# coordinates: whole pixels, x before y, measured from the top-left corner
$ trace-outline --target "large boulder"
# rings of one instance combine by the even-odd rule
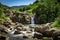
[[[51,23],[45,23],[47,24],[42,24],[38,27],[35,27],[35,31],[38,32],[43,32],[50,29],[51,27]]]
[[[23,27],[17,27],[16,29],[20,31],[24,30],[23,29]]]
[[[16,23],[16,27],[15,28],[20,31],[22,31],[24,26],[20,23]]]
[[[39,33],[43,30],[41,28],[37,27],[33,28],[35,29],[35,32],[39,32]]]
[[[43,31],[48,30],[51,28],[51,23],[47,23],[43,25],[41,26],[43,27],[41,27]]]

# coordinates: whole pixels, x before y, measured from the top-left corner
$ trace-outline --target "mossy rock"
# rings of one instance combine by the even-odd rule
[[[46,37],[43,37],[43,40],[50,40]]]

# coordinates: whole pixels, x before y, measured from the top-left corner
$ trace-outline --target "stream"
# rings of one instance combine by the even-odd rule
[[[14,29],[12,30],[8,29],[9,36],[9,40],[28,40],[28,38],[23,38],[23,36],[28,37],[29,37],[29,38],[33,36],[34,34],[35,33],[33,28],[31,28],[33,29],[29,28],[29,26],[25,26],[27,27],[23,27],[27,30],[25,31],[19,31],[23,34],[16,34],[15,36],[14,32],[18,30]],[[31,26],[34,26],[34,17],[32,15],[31,20]],[[30,31],[31,30],[33,31]]]

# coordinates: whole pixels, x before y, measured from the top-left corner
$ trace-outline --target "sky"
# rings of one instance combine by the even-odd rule
[[[10,6],[15,6],[26,5],[32,4],[35,0],[0,0],[0,4],[1,2],[2,4],[12,7]]]

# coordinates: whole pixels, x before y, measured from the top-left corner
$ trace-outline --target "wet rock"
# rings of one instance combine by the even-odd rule
[[[3,25],[7,27],[10,27],[8,26],[12,24],[8,22],[4,22]]]
[[[53,31],[44,31],[43,33],[42,31],[43,37],[52,37],[53,33]]]
[[[24,30],[23,29],[23,27],[17,27],[16,29],[20,31]]]
[[[54,32],[57,30],[53,28],[50,28],[50,29],[43,31],[42,32],[43,36],[46,37],[52,37]]]
[[[21,24],[17,24],[16,27],[17,30],[22,31],[23,29],[23,25]]]
[[[0,36],[0,40],[6,40],[6,37]]]
[[[29,38],[27,36],[23,36],[23,38]]]
[[[3,29],[0,29],[0,32],[3,33],[8,34],[8,32]]]
[[[43,37],[52,37],[53,36],[53,32],[57,31],[56,30],[56,29],[51,28],[50,23],[46,23],[48,24],[44,24],[43,26],[39,27],[35,27],[35,32],[42,33],[43,35]]]
[[[43,37],[52,37],[53,39],[54,40],[60,40],[60,31],[59,30],[55,28],[50,28],[52,29],[47,30],[43,32],[42,31]]]
[[[15,35],[18,34],[22,34],[18,31],[15,31],[14,33]]]
[[[43,30],[41,28],[35,27],[34,30],[35,28],[35,32],[39,32],[39,33]]]
[[[41,39],[43,38],[43,34],[37,32],[37,33],[34,34],[34,38]]]
[[[15,23],[16,27],[23,27],[24,25],[20,23],[17,22]]]
[[[27,31],[27,29],[23,28],[23,31]]]
[[[51,23],[46,23],[48,24],[43,24],[38,27],[36,27],[34,28],[36,32],[43,32],[50,29],[51,27]]]
[[[0,32],[8,34],[7,33],[7,31],[5,30],[7,30],[4,25],[0,25]]]
[[[8,37],[8,33],[5,29],[0,27],[0,39],[2,40],[3,36],[4,38]],[[1,37],[2,35],[2,39]]]
[[[43,24],[45,25],[41,27],[42,29],[42,31],[49,30],[51,27],[51,23],[45,23],[47,24]]]
[[[18,36],[14,37],[13,36],[8,38],[10,39],[8,40],[25,40],[22,36]]]

